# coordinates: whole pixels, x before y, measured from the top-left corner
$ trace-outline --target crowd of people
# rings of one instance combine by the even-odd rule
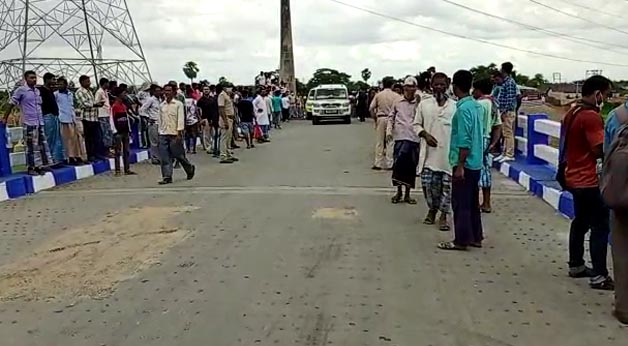
[[[513,65],[507,61],[490,79],[474,81],[472,73],[466,70],[457,71],[452,78],[434,69],[417,77],[408,77],[399,85],[392,80],[383,80],[383,90],[372,97],[368,110],[375,122],[376,138],[374,170],[392,169],[392,183],[397,189],[391,203],[418,203],[410,194],[419,176],[428,210],[424,224],[436,224],[441,231],[450,231],[449,214],[452,210],[454,240],[437,243],[438,249],[461,251],[483,247],[482,213],[492,213],[491,196],[491,168],[493,160],[507,162],[515,159],[514,127],[520,99],[513,76]],[[609,113],[606,128],[600,110],[612,91],[612,82],[603,76],[593,76],[585,81],[582,87],[582,97],[565,116],[557,180],[573,195],[575,214],[570,230],[568,275],[573,278],[588,278],[592,289],[615,291],[615,315],[620,322],[628,323],[628,228],[625,212],[628,207],[625,150],[620,152],[628,143],[628,102]],[[611,278],[607,266],[608,241],[611,230],[615,281]],[[592,267],[585,266],[584,253],[585,235],[589,232]],[[607,159],[616,157],[614,163],[600,168],[605,154]],[[600,181],[606,184],[601,191]]]
[[[23,135],[28,175],[41,175],[63,165],[82,165],[114,157],[116,176],[137,174],[130,167],[131,142],[148,149],[151,163],[161,166],[163,185],[172,183],[173,169],[182,166],[189,180],[194,177],[195,168],[187,156],[196,154],[199,146],[207,153],[219,159],[221,164],[231,164],[239,161],[233,150],[238,149],[237,140],[243,139],[247,149],[253,149],[256,143],[269,143],[271,130],[282,128],[280,124],[300,115],[299,107],[294,93],[287,90],[284,85],[268,84],[252,88],[234,87],[228,84],[188,84],[171,81],[165,85],[145,83],[136,94],[129,86],[102,78],[98,81],[98,87],[94,90],[90,77],[84,75],[79,78],[80,88],[72,91],[67,79],[48,73],[43,75],[43,85],[37,86],[37,74],[33,71],[26,71],[23,82],[11,95],[9,108],[2,119],[6,123],[15,106],[19,108]]]

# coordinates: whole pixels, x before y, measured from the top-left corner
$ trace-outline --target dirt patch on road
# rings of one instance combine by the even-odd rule
[[[352,207],[348,207],[344,208],[321,208],[314,211],[311,218],[318,219],[346,220],[354,220],[357,218],[358,214],[357,210]]]
[[[90,225],[82,225],[69,229],[58,236],[51,239],[29,256],[17,260],[0,268],[0,301],[20,299],[35,300],[64,297],[73,297],[86,296],[94,298],[100,298],[110,295],[118,282],[131,276],[154,262],[169,248],[186,237],[190,233],[173,225],[170,220],[176,216],[197,209],[192,207],[141,207],[110,214],[98,222]]]

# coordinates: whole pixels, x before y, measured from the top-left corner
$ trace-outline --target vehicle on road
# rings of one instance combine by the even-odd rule
[[[332,85],[321,85],[310,90],[306,104],[306,110],[311,118],[313,124],[317,125],[324,120],[342,120],[347,124],[351,124],[351,109],[348,90],[345,85],[337,84]]]

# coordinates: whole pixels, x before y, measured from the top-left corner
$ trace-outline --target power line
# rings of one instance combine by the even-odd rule
[[[562,39],[591,47],[595,47],[600,48],[620,54],[625,54],[627,53],[611,49],[614,47],[619,47],[628,49],[628,46],[620,45],[602,41],[597,41],[581,37],[571,35],[554,31],[539,27],[534,26],[489,13],[478,10],[456,2],[448,0],[440,0],[444,2],[463,9],[509,23],[521,26],[533,31],[541,32],[551,36],[558,37]]]
[[[536,0],[527,0],[538,5],[549,9],[570,17],[578,19],[604,28],[624,34],[628,35],[628,31],[624,31],[608,25],[601,23],[576,15],[570,13],[554,7],[548,5],[540,2]]]
[[[615,14],[598,9],[584,5],[583,5],[569,1],[563,0],[557,0],[566,3],[572,6],[581,8],[599,13],[609,16],[617,18],[618,16],[619,15]]]
[[[417,27],[427,30],[437,32],[449,36],[457,37],[458,38],[477,42],[498,47],[545,57],[568,61],[611,66],[624,67],[628,67],[628,65],[608,62],[604,62],[570,58],[524,49],[517,48],[499,43],[472,37],[439,29],[416,23],[400,18],[378,12],[365,8],[350,4],[337,0],[327,0],[337,4],[357,10],[377,16]]]

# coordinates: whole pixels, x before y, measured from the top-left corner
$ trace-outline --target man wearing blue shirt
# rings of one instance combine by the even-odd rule
[[[452,82],[455,94],[458,99],[456,112],[452,118],[449,163],[453,167],[452,188],[451,193],[455,235],[455,239],[451,242],[443,242],[437,245],[442,250],[466,250],[468,246],[477,247],[482,247],[483,234],[479,201],[479,187],[480,173],[483,166],[484,151],[483,146],[484,128],[482,123],[483,119],[483,108],[470,94],[473,78],[472,74],[465,70],[460,70],[454,74]]]
[[[494,159],[498,162],[513,161],[515,152],[515,143],[514,130],[518,100],[518,88],[516,83],[512,76],[514,66],[509,62],[502,63],[501,71],[493,74],[493,78],[496,84],[500,86],[497,97],[497,101],[503,124],[502,129],[504,140],[504,150],[501,156]]]
[[[611,111],[608,115],[605,126],[604,141],[604,153],[606,154],[616,136],[617,131],[621,128],[622,125],[628,122],[628,100],[625,104]]]

